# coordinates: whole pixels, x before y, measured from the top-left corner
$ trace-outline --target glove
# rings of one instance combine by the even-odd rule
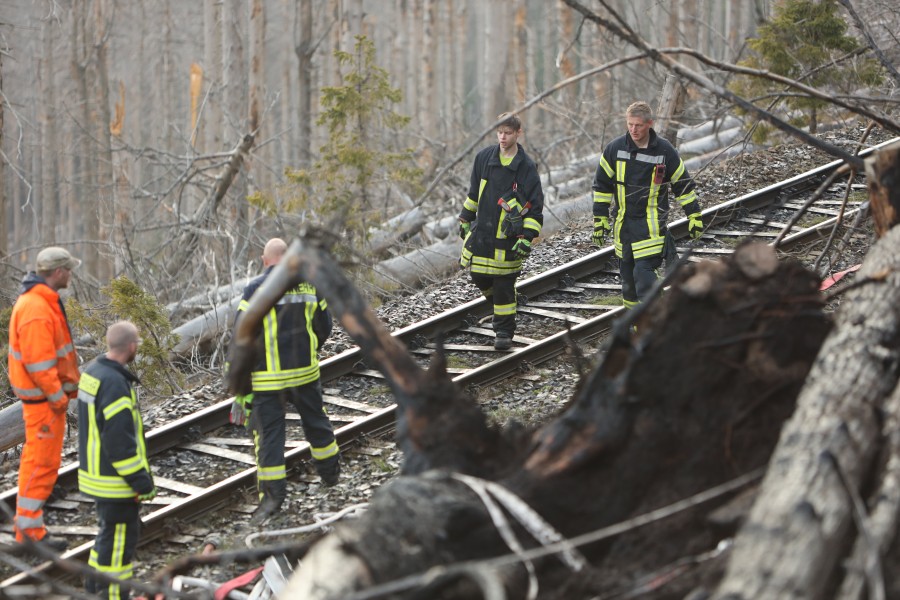
[[[68,398],[64,398],[64,399],[56,401],[48,401],[52,412],[57,415],[65,414],[67,411],[69,401]]]
[[[688,230],[690,237],[695,240],[700,238],[702,236],[704,228],[703,223],[700,212],[694,213],[688,216],[689,219]]]
[[[530,254],[531,250],[531,242],[524,238],[519,238],[511,250],[516,254],[516,257],[523,260],[527,258]]]
[[[606,236],[611,230],[608,217],[602,216],[593,216],[594,228],[591,238],[593,245],[602,246]]]
[[[242,426],[246,426],[249,422],[252,407],[253,393],[243,396],[239,395],[235,397],[234,401],[232,402],[231,411],[229,419],[232,424]]]
[[[143,494],[138,494],[135,498],[135,502],[145,502],[149,501],[153,499],[157,496],[157,489],[154,487],[150,492]]]
[[[458,232],[460,239],[465,239],[469,234],[471,230],[471,222],[466,220],[460,219],[459,226],[459,230]]]
[[[522,236],[523,226],[523,219],[520,213],[517,209],[512,209],[506,216],[502,224],[502,232],[508,237],[512,238]]]

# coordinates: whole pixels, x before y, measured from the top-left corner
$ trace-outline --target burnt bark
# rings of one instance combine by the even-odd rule
[[[900,143],[896,143],[878,153],[866,160],[866,175],[872,214],[874,218],[876,234],[880,237],[900,221]]]
[[[900,274],[900,255],[896,252],[900,231],[895,227],[874,245],[856,276],[856,281],[843,300],[834,331],[823,346],[798,399],[797,411],[785,426],[758,497],[745,526],[737,538],[727,573],[718,590],[716,598],[850,597],[833,593],[843,577],[858,577],[860,565],[844,565],[844,560],[855,542],[863,546],[877,560],[893,538],[897,512],[895,469],[898,380],[900,373]],[[867,581],[870,591],[883,586],[876,578]],[[883,516],[877,514],[889,506],[890,510]]]
[[[405,476],[379,491],[366,518],[335,533],[336,540],[313,548],[311,562],[321,568],[301,570],[297,580],[303,595],[326,583],[333,597],[363,586],[388,582],[444,564],[509,554],[511,544],[501,532],[476,485],[498,484],[537,513],[538,528],[566,537],[600,528],[698,492],[765,465],[778,437],[780,424],[793,412],[795,398],[830,325],[822,312],[817,277],[794,261],[778,262],[771,247],[747,244],[726,261],[684,266],[663,298],[638,315],[636,335],[625,325],[608,340],[603,359],[582,384],[569,406],[556,420],[534,433],[490,430],[474,401],[448,380],[439,361],[426,373],[414,363],[400,343],[386,332],[349,283],[322,251],[295,241],[286,257],[253,300],[246,316],[249,333],[257,295],[261,312],[300,276],[323,292],[347,332],[359,343],[368,361],[386,376],[398,400],[398,439],[406,455]],[[593,585],[591,576],[570,577],[573,566],[559,557],[507,566],[492,574],[517,598],[539,579],[542,598],[573,597]],[[440,597],[465,597],[481,575],[445,580]],[[537,545],[531,526],[510,525],[522,548]],[[598,544],[581,549],[591,562],[602,560],[610,545]],[[337,580],[323,564],[352,570]],[[231,365],[247,364],[241,357],[239,333]]]

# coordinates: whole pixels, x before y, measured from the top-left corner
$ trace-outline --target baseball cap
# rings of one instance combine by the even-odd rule
[[[51,271],[57,268],[63,267],[71,270],[79,266],[83,262],[79,259],[75,258],[66,250],[60,247],[49,247],[40,251],[37,256],[36,263],[36,269],[39,271]]]

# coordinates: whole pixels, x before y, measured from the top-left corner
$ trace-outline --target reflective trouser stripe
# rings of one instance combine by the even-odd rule
[[[58,415],[51,410],[49,403],[44,402],[36,404],[22,404],[23,418],[25,422],[25,443],[22,450],[18,476],[18,497],[24,499],[24,502],[17,502],[14,526],[16,539],[22,542],[25,536],[35,540],[43,539],[46,534],[43,519],[43,505],[49,497],[56,482],[60,464],[66,423],[64,414]]]
[[[293,406],[301,416],[301,423],[314,460],[320,460],[318,453],[322,453],[325,459],[338,455],[338,446],[335,440],[332,426],[324,410],[320,383],[316,380],[313,384],[289,388],[275,393],[254,391],[253,408],[250,419],[250,426],[253,433],[255,455],[257,466],[257,484],[260,500],[269,495],[282,502],[287,492],[285,466],[285,405]]]
[[[258,467],[258,478],[261,480],[273,480],[286,478],[286,466],[282,464],[282,465],[263,467]]]
[[[311,447],[311,455],[314,460],[323,460],[331,457],[335,455],[339,452],[339,448],[337,442],[335,441],[330,444],[321,448]]]
[[[127,580],[133,578],[133,566],[132,559],[137,542],[140,524],[139,520],[140,508],[139,503],[129,502],[98,501],[96,505],[100,528],[88,561],[89,566],[103,574],[121,580]],[[122,590],[120,585],[113,583],[107,583],[88,577],[85,583],[86,592],[111,599],[122,599],[130,597],[128,591]]]

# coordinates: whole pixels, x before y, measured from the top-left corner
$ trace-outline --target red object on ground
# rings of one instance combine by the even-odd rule
[[[264,567],[261,566],[246,573],[223,584],[214,591],[214,600],[225,600],[228,595],[231,591],[242,587],[252,582],[262,571]]]
[[[820,285],[820,291],[824,291],[826,290],[838,282],[846,275],[853,272],[857,271],[862,265],[856,265],[852,267],[840,272],[830,276],[824,279]]]

